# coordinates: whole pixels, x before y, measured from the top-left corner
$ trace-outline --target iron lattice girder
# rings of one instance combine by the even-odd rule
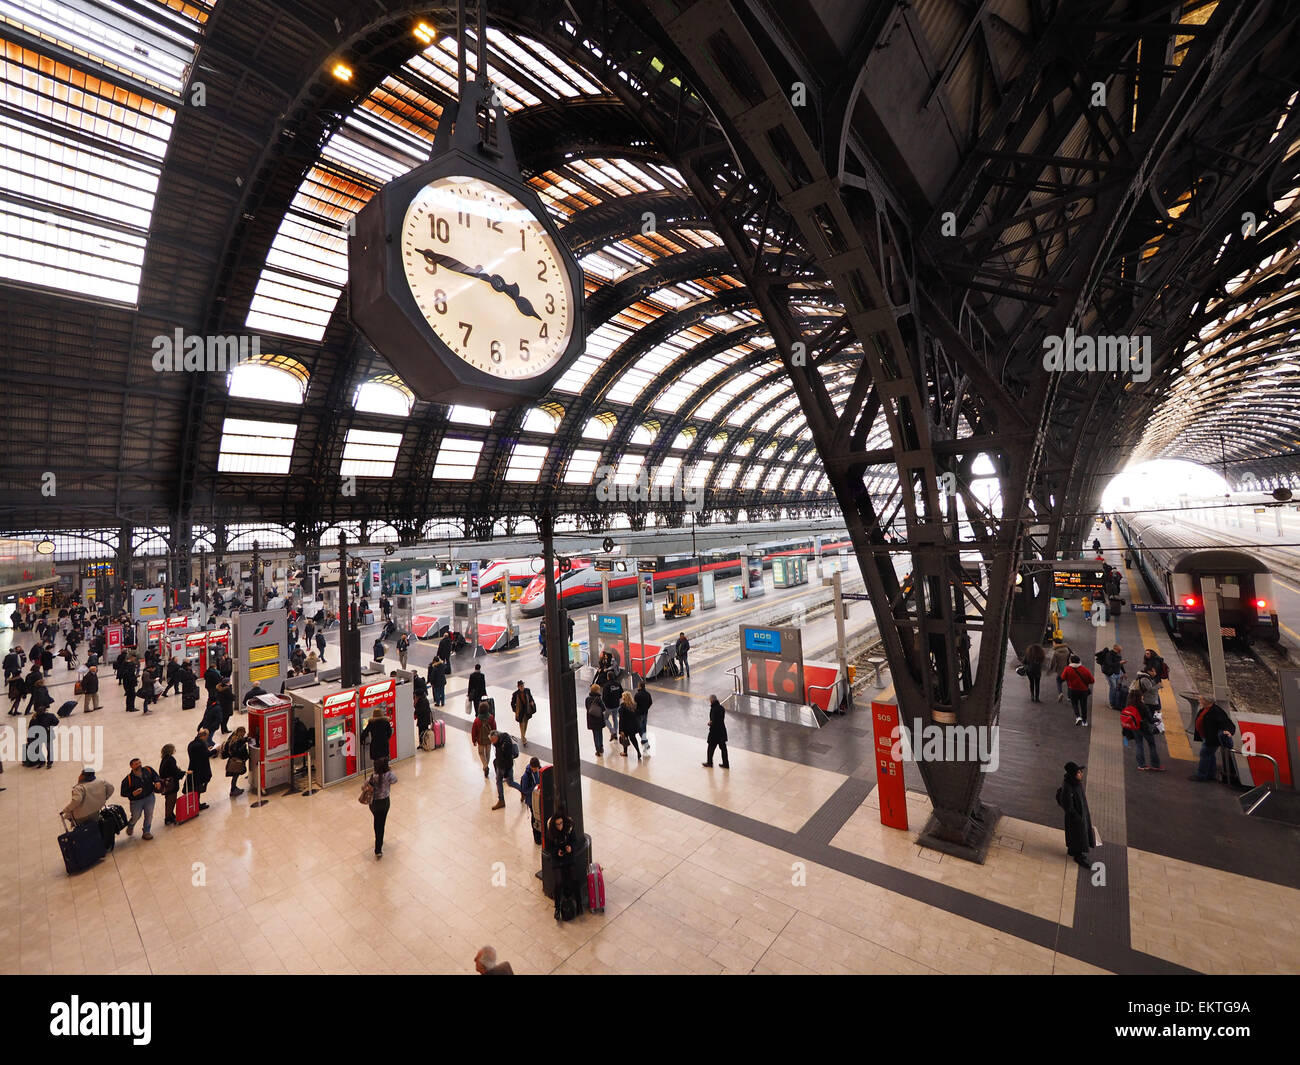
[[[1001,669],[1005,607],[999,613],[981,646],[981,669],[973,679],[959,645],[964,595],[952,593],[957,554],[941,523],[926,407],[890,306],[836,188],[777,83],[727,4],[704,1],[679,12],[666,2],[649,4],[732,137],[752,160],[748,172],[771,181],[783,210],[796,222],[804,244],[833,283],[865,351],[861,370],[874,379],[894,444],[891,454],[899,469],[917,589],[918,611],[914,621],[884,608],[896,583],[891,567],[865,549],[858,555],[895,674],[901,706],[919,718],[991,724]],[[783,299],[751,283],[774,334],[824,461],[835,456],[839,421],[820,378],[790,365],[789,349],[799,335]],[[977,765],[930,767],[926,776],[939,818],[952,838],[966,839],[976,823],[980,782]],[[858,478],[849,478],[827,462],[856,547],[879,540],[874,509]],[[990,587],[1005,605],[1009,598],[1017,524],[1008,521],[1000,532],[1006,551],[993,552]],[[719,230],[743,263],[749,239],[719,218]],[[1023,494],[1023,475],[1018,486],[1012,477],[1009,510],[1019,513],[1017,489]],[[696,193],[704,202],[717,201],[712,188],[697,180]],[[916,642],[903,636],[912,627],[920,637]]]

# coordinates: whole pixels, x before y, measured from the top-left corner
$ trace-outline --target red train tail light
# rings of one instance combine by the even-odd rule
[[[1186,596],[1184,599],[1184,604],[1188,607],[1195,607],[1197,604],[1197,600],[1195,596]]]
[[[1266,609],[1268,605],[1266,600],[1262,598],[1256,600],[1256,607],[1261,610]]]

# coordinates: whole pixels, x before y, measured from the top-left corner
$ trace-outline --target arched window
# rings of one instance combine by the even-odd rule
[[[401,417],[409,417],[414,401],[414,397],[410,390],[394,375],[385,375],[360,383],[354,397],[354,408],[360,412]]]
[[[236,365],[227,375],[228,392],[231,397],[252,399],[299,405],[303,404],[310,375],[305,367],[295,359],[283,355],[265,354],[253,360]]]

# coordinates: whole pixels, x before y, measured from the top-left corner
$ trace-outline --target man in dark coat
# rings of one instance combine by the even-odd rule
[[[436,654],[437,658],[442,660],[445,665],[445,671],[448,676],[452,673],[451,663],[452,643],[450,632],[443,635],[439,641]]]
[[[472,712],[472,708],[476,706],[486,696],[486,679],[479,664],[475,664],[474,669],[468,680],[467,697],[467,712]]]
[[[1196,781],[1210,781],[1216,778],[1214,763],[1217,753],[1221,747],[1230,749],[1236,729],[1227,712],[1210,697],[1203,695],[1199,698],[1200,708],[1196,716],[1194,738],[1202,743],[1196,772],[1189,779]]]
[[[216,664],[211,664],[205,672],[203,678],[208,699],[210,702],[215,696],[216,688],[222,679],[222,675]]]
[[[1087,853],[1093,844],[1093,828],[1083,783],[1083,771],[1086,767],[1069,761],[1065,766],[1064,780],[1057,792],[1057,801],[1064,811],[1064,829],[1067,847],[1067,851],[1077,864],[1088,867]]]
[[[128,713],[136,711],[135,701],[138,684],[138,677],[136,664],[134,660],[129,658],[122,667],[121,678],[125,696],[125,708]]]
[[[428,669],[428,681],[431,691],[434,706],[440,707],[445,705],[445,688],[448,669],[446,663],[439,657],[432,662]]]
[[[725,724],[725,709],[716,696],[711,695],[709,709],[709,727],[707,737],[707,751],[705,767],[712,768],[715,749],[720,749],[722,768],[729,769],[727,742],[728,736]]]
[[[325,652],[326,648],[326,640],[323,633],[318,631],[315,637],[316,646],[319,654],[319,658],[322,663],[326,662]]]
[[[187,747],[189,759],[188,769],[193,775],[193,785],[202,796],[212,775],[209,750],[209,731],[202,727]],[[206,809],[208,805],[200,800],[200,809]]]

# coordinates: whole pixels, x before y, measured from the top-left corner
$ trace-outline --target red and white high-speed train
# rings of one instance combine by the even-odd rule
[[[531,560],[509,560],[491,563],[480,573],[479,582],[480,594],[491,600],[502,588],[503,579],[513,587],[527,587],[536,575]],[[468,590],[469,574],[463,572],[459,577],[458,584],[459,590],[465,594]]]
[[[696,558],[691,555],[660,556],[655,558],[654,589],[656,593],[665,591],[670,584],[680,587],[696,585],[698,572],[712,573],[716,579],[740,577],[743,561],[738,551]],[[602,603],[601,572],[594,569],[589,559],[572,560],[573,567],[569,572],[556,574],[561,609],[572,610]],[[609,600],[637,598],[637,579],[635,559],[615,558],[609,578]],[[811,541],[790,541],[758,548],[750,557],[762,557],[762,568],[770,569],[772,559],[779,557],[814,557]],[[518,602],[523,617],[539,617],[544,613],[545,579],[540,575],[532,580]],[[823,554],[852,548],[851,540],[844,540],[822,545]]]

